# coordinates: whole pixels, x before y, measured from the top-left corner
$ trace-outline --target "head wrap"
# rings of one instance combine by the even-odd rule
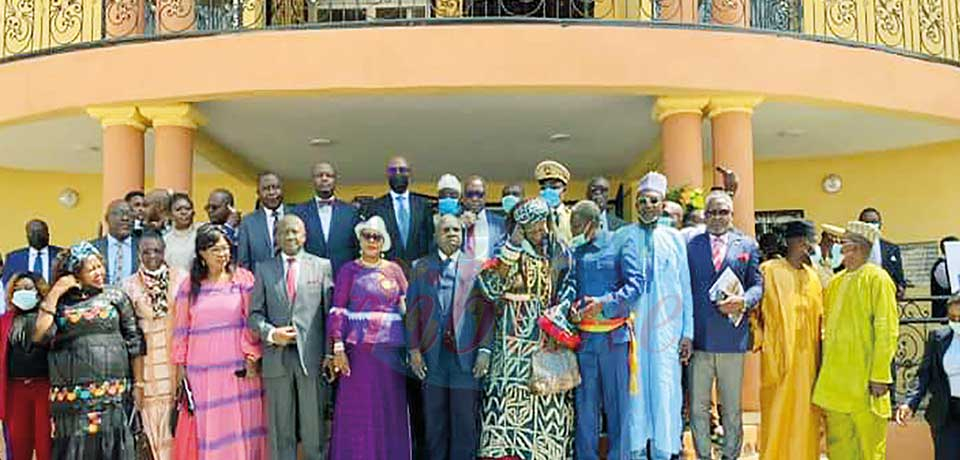
[[[385,252],[389,251],[391,247],[391,239],[389,233],[387,232],[385,224],[381,217],[377,216],[372,216],[366,221],[361,222],[355,226],[355,233],[358,240],[363,241],[361,233],[365,230],[379,233],[383,239],[382,251]]]
[[[551,179],[556,179],[562,181],[564,184],[568,184],[570,179],[570,173],[568,169],[560,163],[552,160],[545,160],[538,164],[535,169],[535,178],[538,182],[541,181]]]
[[[550,209],[546,202],[540,198],[534,198],[520,203],[514,208],[513,213],[514,219],[519,225],[524,225],[546,220],[550,213]]]
[[[443,174],[440,178],[437,184],[437,191],[448,189],[456,190],[458,194],[462,194],[462,187],[461,183],[457,177],[451,174]]]
[[[638,193],[649,191],[657,192],[662,197],[666,197],[668,181],[666,176],[656,171],[653,171],[646,174],[639,182],[637,188]]]
[[[100,253],[93,245],[86,241],[83,241],[74,245],[69,249],[69,253],[64,262],[64,269],[70,273],[76,273],[77,271],[90,256],[100,256]]]

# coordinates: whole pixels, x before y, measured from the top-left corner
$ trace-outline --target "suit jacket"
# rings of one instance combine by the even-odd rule
[[[106,235],[89,242],[100,252],[105,264],[104,268],[107,272],[108,276],[109,272],[110,261],[114,255],[109,253],[108,237]],[[136,272],[139,268],[139,238],[131,233],[131,246],[133,257],[132,272]],[[117,280],[118,285],[121,280]],[[125,279],[126,276],[120,277]]]
[[[330,235],[324,235],[316,201],[313,198],[297,206],[292,212],[302,219],[307,231],[307,238],[304,248],[306,252],[330,261],[334,277],[343,265],[359,257],[359,246],[354,229],[359,221],[357,210],[353,206],[338,199],[334,202],[329,231]]]
[[[882,267],[890,275],[898,289],[906,288],[906,279],[903,271],[901,253],[899,246],[891,242],[885,240],[881,240],[881,249]]]
[[[271,242],[267,220],[267,213],[265,209],[259,209],[243,218],[237,232],[237,261],[240,266],[253,270],[256,263],[271,259],[276,255],[274,248]],[[284,212],[289,212],[289,208],[285,208]]]
[[[4,287],[14,274],[25,272],[29,272],[33,269],[29,264],[29,247],[24,247],[8,253],[2,271],[2,282]],[[58,255],[62,248],[50,245],[47,249],[48,265],[48,273],[47,282],[51,283],[54,276],[54,263]]]
[[[943,358],[953,340],[954,332],[949,328],[942,328],[930,332],[925,348],[924,355],[917,373],[918,385],[907,394],[905,403],[916,411],[928,391],[931,397],[925,413],[925,418],[933,429],[937,429],[941,427],[948,421],[950,405],[951,391],[948,378],[943,366]]]
[[[409,192],[410,220],[407,245],[403,245],[398,226],[392,197],[389,193],[371,202],[368,215],[379,215],[384,221],[392,242],[392,247],[386,254],[387,258],[400,263],[404,270],[408,271],[413,261],[426,255],[433,246],[434,231],[433,214],[430,204],[426,198]]]
[[[487,210],[485,211],[487,227],[488,245],[486,254],[481,254],[482,258],[488,259],[493,258],[498,251],[504,240],[506,232],[506,224],[505,217],[501,214]],[[463,237],[463,243],[462,247],[466,250],[467,238],[467,233],[465,229]]]
[[[455,268],[457,276],[454,286],[453,303],[445,310],[438,296],[438,289],[441,267],[439,253],[434,252],[414,262],[410,277],[410,283],[406,296],[407,313],[405,319],[407,334],[407,345],[409,349],[419,349],[423,355],[428,369],[441,369],[440,352],[443,345],[443,334],[452,316],[454,327],[456,352],[461,370],[465,372],[472,372],[478,348],[485,337],[487,331],[481,329],[481,324],[485,324],[479,317],[485,310],[480,293],[474,289],[475,281],[481,267],[477,260],[466,257],[461,253]]]
[[[267,378],[285,375],[282,358],[285,347],[280,347],[270,344],[269,337],[274,328],[292,325],[296,328],[297,335],[295,347],[305,374],[313,376],[319,375],[321,363],[324,358],[326,337],[325,329],[326,317],[332,300],[333,276],[330,261],[302,251],[300,256],[295,299],[292,306],[287,294],[283,254],[255,265],[255,281],[248,320],[248,324],[260,337],[264,345],[263,354],[263,376]]]
[[[758,245],[754,239],[735,230],[731,230],[728,234],[727,252],[719,270],[715,269],[712,259],[712,247],[709,233],[703,233],[692,238],[688,244],[688,254],[694,310],[694,350],[718,353],[743,353],[749,349],[750,341],[749,323],[746,313],[739,326],[735,327],[731,321],[717,309],[716,305],[709,299],[709,290],[726,268],[730,267],[739,279],[744,289],[745,307],[748,311],[756,307],[762,298],[763,286],[762,276],[759,270],[760,256]]]

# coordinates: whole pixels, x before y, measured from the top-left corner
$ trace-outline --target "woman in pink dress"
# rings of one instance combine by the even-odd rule
[[[220,227],[206,223],[197,230],[196,253],[189,279],[179,287],[176,305],[176,325],[173,342],[173,362],[180,367],[180,375],[185,376],[195,402],[198,460],[259,460],[267,458],[266,437],[262,399],[263,390],[254,364],[260,356],[260,349],[255,336],[245,325],[254,276],[248,271],[230,264],[230,244]],[[187,441],[178,437],[175,443]],[[181,446],[177,446],[174,451],[181,452]]]

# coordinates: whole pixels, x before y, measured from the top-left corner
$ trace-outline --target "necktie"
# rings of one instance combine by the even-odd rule
[[[270,227],[269,237],[271,249],[276,249],[275,240],[277,227],[277,223],[279,216],[279,211],[276,209],[270,210],[269,214],[270,224],[269,229]]]
[[[295,272],[295,263],[296,259],[291,257],[292,258],[287,258],[286,283],[286,290],[291,306],[293,305],[296,299],[296,283],[297,275]]]
[[[712,260],[716,271],[719,271],[722,265],[725,254],[725,243],[721,237],[711,236],[712,246]]]
[[[43,276],[43,272],[42,253],[38,251],[36,254],[32,270],[32,272],[38,275]]]
[[[466,252],[470,254],[474,254],[475,248],[475,230],[477,223],[467,229],[467,235],[465,249],[466,247]]]
[[[406,247],[409,233],[409,224],[410,216],[406,201],[403,196],[399,196],[396,198],[398,211],[397,215],[399,230],[403,246]]]
[[[115,284],[119,282],[122,278],[123,274],[124,260],[124,255],[123,244],[118,241],[116,245],[116,267],[114,273],[114,278],[110,281]]]

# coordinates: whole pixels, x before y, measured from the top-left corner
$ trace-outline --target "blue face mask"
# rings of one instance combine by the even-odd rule
[[[458,215],[460,211],[460,206],[458,198],[440,198],[438,205],[438,210],[441,215]]]
[[[519,203],[520,199],[513,195],[505,195],[501,200],[501,204],[503,211],[508,213]]]
[[[811,263],[816,266],[822,264],[822,256],[821,249],[819,245],[815,245],[812,247],[812,251],[809,255]]]
[[[843,259],[842,250],[842,245],[838,244],[834,244],[831,249],[831,256],[830,254],[831,260],[832,268],[837,269],[841,264]]]
[[[555,208],[561,204],[560,191],[561,190],[557,189],[546,187],[541,190],[540,193],[541,198],[545,200],[548,205],[552,208]]]
[[[34,290],[29,290],[23,289],[14,292],[12,296],[12,303],[19,309],[23,311],[29,311],[35,308],[39,301],[38,293]]]

